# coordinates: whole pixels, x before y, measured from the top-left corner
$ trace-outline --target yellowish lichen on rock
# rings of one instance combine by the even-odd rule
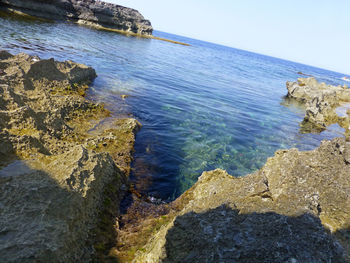
[[[0,51],[0,66],[4,73],[0,79],[0,200],[2,204],[0,216],[0,228],[9,234],[7,241],[0,244],[0,262],[61,262],[89,261],[93,258],[104,259],[105,250],[109,251],[115,241],[115,220],[123,193],[121,186],[126,183],[126,178],[130,170],[131,155],[135,138],[135,132],[139,126],[135,120],[114,120],[112,127],[100,130],[93,134],[89,132],[97,123],[110,116],[110,112],[101,104],[96,104],[84,98],[88,83],[96,76],[95,71],[90,67],[69,61],[56,63],[53,59],[45,60],[22,53],[14,56],[5,51]],[[90,145],[101,145],[94,149]],[[105,147],[106,142],[111,147]],[[17,247],[9,250],[8,247]]]
[[[280,262],[293,258],[299,262],[319,262],[324,261],[349,262],[350,248],[350,183],[349,179],[350,169],[350,144],[343,138],[338,138],[331,141],[324,141],[319,148],[304,153],[294,149],[277,151],[274,157],[269,158],[264,167],[255,173],[239,178],[234,178],[221,169],[203,173],[196,184],[171,204],[173,208],[168,215],[174,215],[174,219],[163,226],[159,231],[148,236],[148,243],[137,252],[133,262],[200,262],[210,259],[214,262]]]

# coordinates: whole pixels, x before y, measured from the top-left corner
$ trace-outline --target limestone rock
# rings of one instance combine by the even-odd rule
[[[344,86],[334,86],[323,83],[319,83],[315,78],[311,77],[312,78],[299,78],[297,82],[287,82],[286,86],[287,86],[288,93],[286,97],[300,102],[306,106],[306,114],[301,126],[301,132],[319,132],[325,130],[328,125],[337,123],[348,131],[349,127],[349,116],[338,116],[336,112],[337,107],[350,102],[350,89]]]
[[[163,226],[160,231],[153,235],[146,246],[139,251],[133,262],[349,262],[350,258],[350,173],[349,158],[350,144],[343,139],[338,138],[331,141],[324,141],[319,148],[308,152],[301,152],[296,149],[277,151],[274,157],[270,158],[261,170],[241,178],[234,178],[221,169],[203,173],[194,186],[173,202],[173,206],[177,208],[170,223]]]
[[[109,112],[100,104],[96,104],[84,98],[88,83],[96,77],[95,71],[90,67],[69,61],[59,63],[53,59],[45,60],[22,53],[14,56],[4,51],[0,51],[0,68],[4,71],[0,78],[0,262],[87,262],[103,256],[110,243],[114,242],[115,222],[118,211],[118,206],[126,187],[126,179],[130,171],[131,155],[135,139],[135,134],[141,125],[133,119],[118,120],[109,117]],[[89,132],[98,123],[106,119],[111,119],[111,125],[107,128],[103,127],[93,134]]]
[[[55,20],[57,19],[72,20],[79,23],[97,27],[102,26],[104,27],[138,34],[151,35],[153,30],[150,21],[144,19],[144,18],[137,10],[97,0],[38,0],[0,0],[0,7],[6,11],[15,11],[38,17]]]
[[[102,194],[106,186],[118,178],[121,185],[121,174],[108,154],[97,154],[87,150],[79,145],[64,154],[35,161],[18,161],[0,171],[0,200],[1,204],[0,223],[0,258],[2,262],[85,262],[89,260],[93,251],[92,245],[87,242],[88,234],[98,220],[98,212],[101,208],[104,200]]]

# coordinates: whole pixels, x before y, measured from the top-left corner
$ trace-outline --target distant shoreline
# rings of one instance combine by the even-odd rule
[[[2,8],[0,5],[0,16],[9,15],[13,15],[21,17],[28,19],[41,21],[46,22],[53,22],[60,18],[65,18],[66,21],[70,21],[76,24],[85,26],[99,30],[107,31],[125,35],[130,36],[150,39],[154,39],[172,43],[181,45],[186,46],[190,46],[189,44],[169,39],[158,37],[152,35],[153,29],[150,24],[149,20],[141,20],[140,30],[139,28],[136,33],[132,31],[136,29],[130,27],[125,29],[118,29],[113,27],[107,27],[102,23],[98,21],[92,21],[84,19],[77,18],[71,17],[63,17],[49,18],[50,14],[41,15],[37,15],[37,11],[33,10],[23,10],[19,8],[15,7],[12,8],[4,6]],[[144,34],[142,23],[146,23],[151,29],[147,29]],[[133,27],[140,26],[137,22]],[[124,28],[126,26],[122,25],[120,26]],[[129,8],[124,8],[127,10]],[[115,26],[119,26],[121,25],[117,25]]]

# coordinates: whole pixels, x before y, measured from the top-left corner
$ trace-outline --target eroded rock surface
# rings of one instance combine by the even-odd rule
[[[22,13],[43,18],[52,19],[67,19],[75,21],[81,24],[85,24],[98,27],[102,26],[108,28],[145,35],[152,35],[153,28],[152,27],[150,21],[144,19],[144,18],[137,10],[97,0],[17,0],[0,0],[0,6],[3,10],[10,11],[18,11]]]
[[[328,262],[350,262],[350,164],[349,160],[350,144],[343,139],[339,138],[330,141],[325,141],[315,151],[301,152],[295,149],[277,151],[274,157],[268,159],[264,167],[255,173],[236,179],[220,169],[209,172],[204,172],[195,185],[172,203],[174,211],[167,216],[172,219],[157,232],[152,234],[149,241],[138,253],[133,262]]]
[[[100,209],[104,199],[102,194],[107,184],[114,183],[122,184],[120,172],[108,154],[96,154],[81,146],[77,146],[67,153],[34,161],[17,161],[10,166],[0,171],[0,199],[2,207],[0,217],[0,252],[0,258],[2,262],[72,262],[76,260],[81,262],[90,260],[93,242],[89,243],[89,232],[97,223]]]
[[[101,259],[100,254],[108,250],[110,240],[106,240],[106,232],[112,232],[116,214],[130,168],[131,156],[136,132],[140,125],[135,119],[114,119],[110,117],[108,129],[99,122],[109,116],[109,112],[103,106],[84,99],[88,83],[96,77],[95,71],[90,67],[69,61],[57,62],[52,59],[45,60],[22,53],[14,56],[5,51],[0,51],[0,262],[89,262],[92,257]],[[103,231],[98,227],[102,219]]]
[[[306,109],[306,115],[301,125],[302,129],[302,132],[319,132],[325,130],[328,125],[338,123],[341,127],[345,128],[347,133],[349,128],[349,120],[348,116],[337,116],[336,108],[342,105],[350,102],[350,89],[346,86],[334,86],[323,83],[319,83],[314,77],[310,78],[299,78],[297,82],[287,82],[287,89],[288,91],[287,98],[293,99],[298,101],[305,105]]]

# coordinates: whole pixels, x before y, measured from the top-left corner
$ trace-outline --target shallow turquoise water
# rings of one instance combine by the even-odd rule
[[[341,79],[342,74],[218,45],[172,35],[156,31],[155,35],[189,43],[190,47],[155,40],[127,37],[113,33],[93,30],[66,23],[43,23],[0,18],[0,47],[14,53],[25,52],[45,58],[53,57],[58,60],[70,59],[93,66],[99,74],[89,94],[90,99],[106,102],[107,107],[112,110],[115,116],[135,116],[144,126],[138,134],[135,149],[135,159],[131,178],[139,190],[153,196],[165,199],[173,199],[191,186],[203,171],[218,168],[226,169],[233,176],[242,176],[260,168],[277,149],[296,147],[303,150],[308,150],[318,146],[321,140],[335,137],[341,135],[342,130],[334,125],[320,135],[310,134],[300,134],[298,125],[304,115],[303,110],[292,105],[286,105],[283,98],[286,93],[285,82],[300,77],[297,72],[302,71],[330,84],[345,84]],[[120,98],[121,94],[131,95],[125,101]]]

